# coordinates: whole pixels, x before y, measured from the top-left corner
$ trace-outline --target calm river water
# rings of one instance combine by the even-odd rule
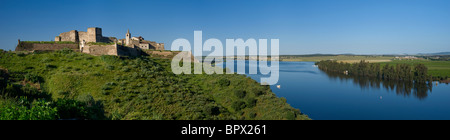
[[[360,78],[347,77],[344,75],[328,74],[314,67],[314,62],[279,62],[280,74],[278,84],[271,86],[272,91],[279,97],[284,97],[290,105],[301,110],[301,112],[316,120],[373,120],[371,119],[381,120],[385,119],[390,120],[428,119],[432,120],[437,119],[450,119],[450,86],[446,84],[437,84],[433,83],[433,87],[431,89],[424,86],[413,86],[410,84],[405,84],[394,82],[385,82]],[[251,75],[245,74],[258,81],[261,76],[260,74]],[[250,65],[246,60],[246,70],[250,67],[255,67],[258,65]],[[276,85],[279,85],[279,89]]]

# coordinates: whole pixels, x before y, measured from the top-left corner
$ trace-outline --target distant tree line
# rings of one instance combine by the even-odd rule
[[[362,59],[359,63],[353,63],[353,64],[327,60],[325,61],[315,62],[321,70],[329,72],[343,73],[344,74],[355,76],[371,77],[380,79],[385,80],[390,80],[407,81],[419,83],[426,83],[431,84],[433,80],[433,76],[428,74],[428,68],[423,64],[418,64],[414,66],[407,64],[401,64],[391,65],[387,64],[383,66],[379,63],[369,63]]]
[[[436,61],[450,61],[450,55],[434,55],[432,56],[417,56],[417,57],[429,60]]]

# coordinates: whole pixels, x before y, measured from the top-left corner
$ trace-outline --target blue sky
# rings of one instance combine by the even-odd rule
[[[211,38],[221,39],[225,46],[225,39],[230,38],[280,39],[280,54],[299,54],[330,53],[334,54],[345,53],[363,54],[426,53],[450,51],[450,0],[238,0],[147,0],[143,1],[125,0],[45,0],[41,1],[31,0],[0,0],[0,49],[14,50],[17,40],[53,40],[59,33],[73,30],[86,31],[88,27],[103,27],[103,35],[124,38],[127,29],[131,30],[132,36],[142,36],[147,40],[166,43],[166,49],[170,49],[171,42],[178,38],[185,38],[193,42],[193,30],[202,30],[204,40]]]

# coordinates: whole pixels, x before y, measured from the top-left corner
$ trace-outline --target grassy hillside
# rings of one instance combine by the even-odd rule
[[[95,56],[64,50],[50,53],[30,54],[0,52],[0,59],[1,92],[0,105],[0,118],[7,119],[109,119],[170,120],[175,119],[179,120],[226,119],[254,119],[258,120],[271,119],[310,119],[305,115],[301,114],[299,110],[293,108],[287,104],[285,99],[276,97],[267,86],[263,86],[244,75],[174,75],[170,69],[170,60],[149,57],[131,58],[112,56]],[[33,111],[44,111],[47,116],[33,116]],[[12,110],[23,110],[22,118],[17,112]],[[24,118],[23,114],[30,114]]]

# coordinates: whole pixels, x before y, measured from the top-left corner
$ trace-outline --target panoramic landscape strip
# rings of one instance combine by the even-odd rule
[[[350,124],[342,121],[327,121],[327,125],[317,124],[318,120],[450,120],[450,0],[444,0],[144,0],[47,0],[43,1],[27,0],[0,0],[0,42],[0,121],[8,131],[19,132],[37,137],[50,132],[86,137],[80,133],[104,131],[115,137],[122,135],[139,137],[195,139],[200,138],[218,139],[225,138],[265,139],[296,138],[306,138],[307,134],[315,136],[318,131],[347,138],[355,134],[367,136],[386,136],[399,130],[416,131],[416,122],[397,124],[393,121],[377,121],[377,124],[363,123]],[[373,125],[385,126],[382,131]],[[105,121],[89,121],[85,120],[109,120]]]

